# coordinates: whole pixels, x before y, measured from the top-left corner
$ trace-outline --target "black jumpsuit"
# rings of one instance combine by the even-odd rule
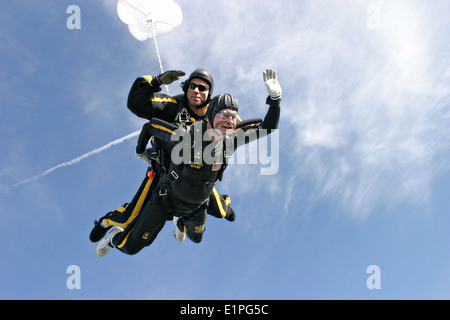
[[[157,190],[153,192],[150,199],[142,211],[139,219],[133,229],[125,231],[115,236],[113,243],[118,249],[128,254],[135,254],[145,247],[150,245],[155,239],[167,220],[169,220],[174,216],[187,217],[186,229],[188,237],[195,242],[200,242],[204,232],[209,198],[216,182],[221,179],[228,157],[241,145],[270,134],[272,129],[277,129],[280,112],[280,100],[272,100],[268,98],[269,109],[264,120],[261,124],[248,127],[240,131],[235,132],[215,142],[203,142],[203,150],[211,144],[216,144],[216,153],[223,162],[206,162],[202,156],[201,162],[197,161],[183,162],[177,165],[172,162],[169,172],[162,177]],[[154,135],[169,141],[171,140],[168,136],[174,127],[167,126],[168,130],[158,131],[153,120],[143,127],[138,143],[137,152],[144,150],[150,137]],[[207,129],[204,121],[201,125],[203,132]],[[239,137],[238,133],[244,132],[245,138]],[[194,130],[190,130],[191,138]]]
[[[129,93],[127,105],[130,110],[139,117],[147,119],[158,118],[166,121],[170,123],[177,123],[187,119],[179,119],[188,116],[187,120],[192,122],[204,119],[191,111],[183,94],[172,97],[167,95],[157,93],[160,89],[151,86],[152,76],[144,76],[136,79],[131,88]],[[142,209],[146,204],[159,181],[159,174],[151,173],[148,170],[139,188],[131,202],[126,203],[115,210],[108,212],[104,217],[104,221],[107,226],[115,226],[130,230],[132,229]],[[228,205],[230,204],[229,198],[222,197],[214,187],[211,195],[211,199],[208,209],[208,214],[212,215],[218,218],[225,218],[231,209]]]

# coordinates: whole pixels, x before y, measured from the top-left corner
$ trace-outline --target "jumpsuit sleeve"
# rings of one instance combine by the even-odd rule
[[[245,127],[233,133],[230,137],[232,140],[233,151],[235,151],[238,147],[251,142],[268,135],[274,130],[278,129],[279,120],[280,114],[280,99],[276,100],[272,100],[269,96],[265,102],[270,106],[263,121],[256,125]]]
[[[177,139],[173,138],[178,135],[185,135],[190,134],[182,129],[178,130],[178,126],[169,123],[165,121],[160,119],[155,118],[145,124],[144,124],[138,139],[136,150],[136,154],[142,154],[146,149],[148,142],[152,136],[155,136],[156,138],[172,144],[176,144]]]
[[[269,105],[269,109],[262,123],[261,128],[264,129],[271,130],[278,129],[279,120],[280,114],[280,105],[281,99],[276,100],[272,100],[269,96],[265,102]]]
[[[236,130],[241,130],[239,129],[245,130],[251,126],[260,125],[258,124],[262,123],[262,119],[258,118],[254,118],[254,119],[241,120],[237,122],[236,126]]]
[[[157,93],[161,90],[160,86],[156,85],[152,76],[143,76],[136,79],[131,88],[128,97],[127,106],[129,110],[139,117],[149,120],[155,117],[170,121],[170,118],[175,116],[172,114],[176,109],[177,101],[168,95]],[[169,104],[173,105],[169,108],[166,108]]]
[[[150,122],[148,122],[144,124],[142,129],[138,138],[138,142],[136,148],[136,154],[143,154],[146,149],[146,147],[152,135],[152,128]]]

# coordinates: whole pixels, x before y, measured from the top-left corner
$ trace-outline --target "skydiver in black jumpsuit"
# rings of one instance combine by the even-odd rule
[[[130,89],[127,106],[136,116],[150,120],[155,117],[171,123],[191,123],[205,119],[214,85],[214,80],[212,74],[204,68],[200,68],[193,71],[187,80],[181,84],[184,93],[172,97],[164,94],[159,93],[162,84],[167,85],[179,79],[185,73],[181,71],[168,71],[155,77],[149,76],[138,77]],[[90,240],[97,243],[107,232],[111,227],[132,228],[156,187],[160,177],[160,172],[154,168],[149,168],[137,192],[130,203],[126,203],[117,209],[109,212],[98,220],[95,224],[90,234]],[[231,200],[225,195],[220,195],[218,191],[214,189],[209,203],[208,214],[231,221],[235,220],[235,213],[229,205]]]
[[[108,253],[114,247],[127,254],[136,254],[143,248],[150,245],[154,240],[167,221],[174,217],[180,217],[185,220],[187,235],[194,242],[200,242],[205,230],[206,213],[210,196],[217,181],[221,180],[228,159],[235,150],[241,145],[270,134],[273,129],[277,129],[280,115],[281,88],[277,80],[275,70],[267,69],[264,73],[264,79],[269,95],[266,102],[270,107],[263,121],[259,124],[243,128],[245,139],[238,138],[237,130],[230,134],[224,135],[224,128],[230,128],[229,124],[221,127],[220,121],[236,119],[238,108],[237,99],[227,94],[218,95],[211,100],[210,113],[207,121],[197,122],[187,127],[177,127],[166,122],[155,119],[144,125],[139,138],[136,150],[138,154],[143,153],[151,136],[155,136],[166,142],[169,149],[179,146],[180,140],[176,140],[175,136],[183,136],[182,141],[195,141],[189,150],[190,156],[190,161],[175,162],[173,154],[168,172],[162,176],[157,188],[152,194],[133,229],[124,231],[118,227],[100,241],[97,247],[97,255],[101,257]],[[198,152],[199,142],[194,138],[196,130],[201,131],[201,138],[207,130],[214,133],[220,132],[220,139],[217,135],[209,141],[201,140],[201,152],[214,150],[214,158],[219,161],[205,161],[204,154],[199,156]]]

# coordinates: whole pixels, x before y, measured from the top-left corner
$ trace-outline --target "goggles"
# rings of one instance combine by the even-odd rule
[[[209,88],[204,85],[200,84],[199,85],[192,82],[189,84],[189,88],[193,90],[195,90],[197,87],[199,91],[202,92],[209,90]]]
[[[220,117],[224,119],[231,118],[231,121],[236,122],[237,120],[238,114],[239,113],[231,111],[226,109],[223,110],[222,110],[217,113]]]

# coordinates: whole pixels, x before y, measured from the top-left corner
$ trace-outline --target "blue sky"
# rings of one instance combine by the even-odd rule
[[[229,194],[238,219],[233,223],[209,217],[202,244],[178,243],[173,236],[173,226],[168,223],[152,246],[131,257],[114,250],[101,260],[95,254],[95,246],[87,239],[95,219],[131,200],[145,173],[145,164],[134,156],[135,137],[32,180],[32,178],[139,130],[144,122],[126,109],[127,94],[136,76],[160,73],[153,41],[137,42],[116,14],[116,1],[24,1],[4,2],[0,17],[3,27],[0,31],[0,116],[1,148],[0,191],[2,230],[0,236],[1,299],[450,299],[449,211],[450,101],[450,4],[446,1],[384,1],[380,0],[340,1],[231,1],[177,0],[184,14],[181,26],[157,38],[165,70],[180,69],[188,73],[198,67],[208,68],[215,76],[215,93],[229,92],[239,99],[241,118],[263,117],[266,110],[262,71],[268,67],[276,68],[283,92],[279,137],[279,169],[277,175],[261,175],[261,164],[238,164],[229,166],[218,191]],[[67,289],[68,267],[76,264],[81,270],[81,289]],[[81,29],[67,29],[68,6],[77,5],[81,11]],[[379,266],[381,289],[367,288],[368,266]],[[173,83],[170,94],[180,93],[181,89]]]

